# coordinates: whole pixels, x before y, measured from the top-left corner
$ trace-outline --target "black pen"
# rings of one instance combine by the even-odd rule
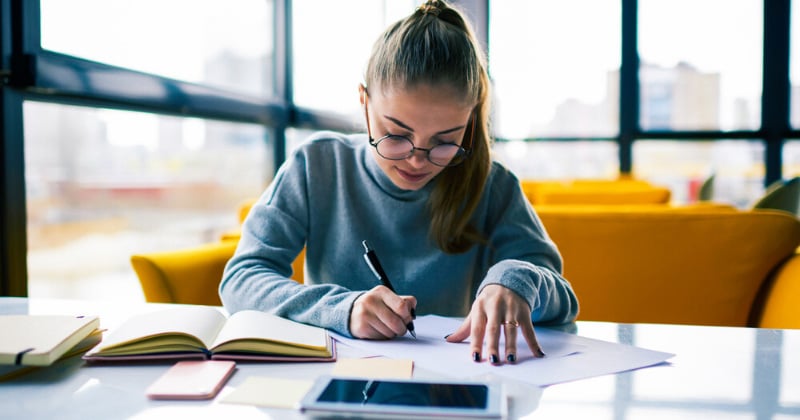
[[[380,280],[382,284],[393,292],[396,293],[396,292],[389,279],[382,267],[375,252],[371,249],[369,247],[365,239],[362,243],[365,251],[364,258],[370,268],[376,277]],[[416,338],[413,321],[408,323],[406,327],[413,337]],[[415,314],[412,308],[412,316]]]

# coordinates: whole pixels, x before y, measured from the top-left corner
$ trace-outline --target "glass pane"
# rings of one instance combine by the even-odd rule
[[[509,0],[490,2],[489,67],[495,87],[495,108],[494,130],[498,137],[509,139],[548,136],[585,136],[590,137],[615,136],[618,131],[618,88],[619,84],[621,11],[619,0],[574,0],[548,1]]]
[[[286,144],[286,159],[292,154],[294,150],[304,142],[312,135],[317,132],[316,130],[297,128],[288,128],[285,130]]]
[[[635,176],[670,188],[672,193],[672,203],[681,204],[698,201],[701,185],[713,174],[713,201],[730,204],[740,208],[748,208],[764,192],[764,147],[761,141],[717,140],[713,141],[641,141],[634,143],[633,154]]]
[[[639,4],[638,41],[640,60],[640,76],[641,92],[640,124],[643,129],[668,130],[730,130],[759,128],[761,111],[763,20],[762,0],[641,0]]]
[[[27,199],[29,295],[37,297],[125,299],[143,299],[137,278],[128,261],[132,254],[189,247],[218,240],[223,232],[238,227],[237,206],[246,199],[258,196],[271,178],[274,168],[263,126],[163,116],[143,113],[78,107],[27,101],[24,105],[26,188]]]
[[[796,0],[791,1],[790,41],[790,82],[791,86],[790,97],[790,124],[797,129],[800,125],[800,2]]]
[[[413,12],[419,2],[406,0],[342,0],[334,1],[296,0],[292,2],[293,24],[293,55],[294,101],[299,106],[349,115],[362,120],[358,95],[358,85],[363,82],[363,74],[373,43],[389,24]]]
[[[117,0],[41,0],[41,35],[43,48],[96,61],[185,81],[207,84],[251,95],[265,97],[271,96],[274,90],[272,83],[273,61],[273,16],[274,8],[272,0],[232,0],[222,3],[211,0],[141,0],[137,1]]]
[[[784,142],[783,151],[783,168],[782,170],[783,178],[788,179],[798,176],[800,176],[800,140],[792,140]]]
[[[495,159],[501,162],[514,172],[520,179],[563,179],[586,178],[617,178],[619,169],[618,148],[616,142],[604,141],[583,141],[565,142],[547,141],[527,142],[519,140],[513,141],[495,142],[493,150]]]

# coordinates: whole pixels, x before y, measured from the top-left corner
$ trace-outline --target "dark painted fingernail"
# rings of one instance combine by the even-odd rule
[[[540,349],[538,351],[537,357],[541,358],[545,357],[545,353]]]
[[[413,319],[416,319],[416,314],[415,309],[412,308],[410,311],[411,314]]]
[[[448,335],[444,336],[444,339],[446,339],[453,334],[446,334]]]
[[[498,364],[499,362],[499,357],[497,355],[493,354],[490,357],[491,363],[494,364]]]
[[[514,354],[511,354],[507,355],[507,361],[510,363],[514,363],[516,360],[516,358]]]
[[[480,353],[476,352],[473,352],[472,357],[474,362],[479,362],[481,358],[480,357]]]

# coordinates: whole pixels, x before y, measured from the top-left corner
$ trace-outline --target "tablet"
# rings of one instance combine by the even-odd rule
[[[314,385],[301,402],[300,410],[312,417],[373,418],[414,418],[437,419],[448,418],[493,419],[505,418],[507,411],[506,399],[500,383],[469,381],[393,380],[380,379],[372,380],[362,378],[343,378],[327,376],[321,376],[315,381]]]

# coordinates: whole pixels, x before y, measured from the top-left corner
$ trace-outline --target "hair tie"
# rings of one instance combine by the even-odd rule
[[[441,3],[437,1],[429,1],[419,7],[420,12],[423,14],[431,14],[434,16],[438,17],[441,11]]]

